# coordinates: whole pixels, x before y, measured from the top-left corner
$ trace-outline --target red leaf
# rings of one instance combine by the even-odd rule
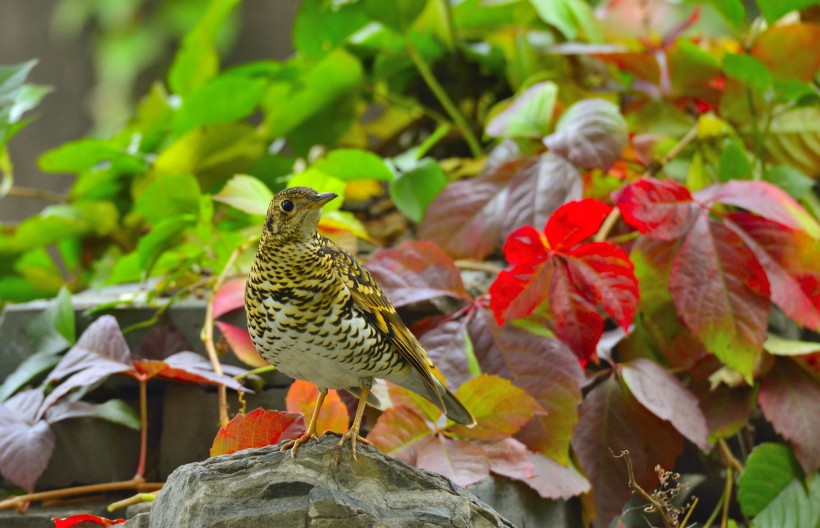
[[[563,262],[558,262],[549,287],[550,309],[554,317],[552,326],[556,336],[569,346],[578,358],[583,367],[589,360],[596,357],[597,351],[597,344],[603,332],[604,320],[598,313],[595,307],[577,287],[572,283],[567,265]]]
[[[734,213],[727,218],[725,225],[737,233],[754,253],[764,270],[771,285],[771,297],[773,302],[784,311],[787,316],[802,325],[816,331],[820,331],[820,288],[814,287],[820,280],[820,242],[801,232],[761,217],[745,213]]]
[[[788,79],[797,79],[807,83],[811,82],[820,65],[820,55],[815,52],[814,48],[820,37],[820,27],[815,23],[791,23],[771,25],[755,39],[751,51],[752,55],[763,63],[775,76]]]
[[[569,251],[567,261],[574,283],[590,294],[587,298],[601,305],[604,309],[626,332],[633,320],[639,299],[638,284],[634,274],[634,266],[624,251],[613,244],[604,242],[591,242]]]
[[[433,243],[421,241],[404,241],[397,247],[390,249],[379,249],[367,263],[368,269],[381,286],[388,297],[395,306],[402,306],[436,298],[442,296],[471,300],[463,285],[460,272],[451,258]]]
[[[650,360],[640,358],[621,365],[621,376],[635,398],[648,410],[661,419],[671,423],[680,433],[704,451],[709,449],[706,420],[694,395],[674,376],[665,368]]]
[[[225,314],[235,310],[244,309],[244,293],[246,280],[244,278],[226,281],[214,296],[213,305],[213,317],[217,318]]]
[[[505,163],[491,172],[483,174],[473,179],[453,182],[444,189],[431,203],[418,230],[418,238],[432,241],[454,258],[464,258],[483,259],[501,246],[502,239],[500,228],[501,222],[506,213],[507,185],[522,165],[523,160],[517,159]]]
[[[689,230],[696,218],[699,210],[687,188],[673,181],[644,178],[625,187],[617,197],[616,203],[625,221],[643,233],[653,238],[664,240],[673,240],[682,236]]]
[[[534,473],[534,466],[526,446],[520,442],[512,438],[507,438],[496,442],[480,445],[487,455],[490,465],[490,470],[494,473],[518,480],[526,480],[531,478]]]
[[[407,407],[399,406],[387,410],[380,415],[375,425],[366,438],[383,452],[411,464],[415,464],[418,453],[423,444],[421,441],[428,439],[434,432],[420,415]]]
[[[477,424],[471,428],[458,424],[450,426],[447,430],[461,437],[488,441],[501,440],[513,435],[541,409],[537,402],[522,389],[512,384],[509,380],[494,375],[482,374],[461,385],[454,395],[474,414]]]
[[[703,204],[711,204],[715,202],[736,206],[797,230],[803,230],[805,227],[803,219],[809,217],[808,213],[790,196],[784,191],[775,185],[761,181],[732,180],[726,183],[715,184],[695,193],[694,199]]]
[[[67,377],[47,397],[40,409],[38,418],[53,404],[73,389],[90,386],[114,373],[125,373],[131,370],[131,355],[116,319],[109,315],[104,315],[92,323],[81,336],[75,345],[65,354],[49,376],[49,381],[54,382]]]
[[[148,379],[158,377],[191,383],[199,383],[213,385],[222,385],[240,392],[248,391],[237,381],[226,373],[231,372],[244,373],[246,370],[226,365],[222,366],[224,372],[221,376],[213,372],[211,363],[201,355],[190,351],[184,351],[168,357],[165,361],[147,360],[134,361],[133,365],[135,372]]]
[[[445,377],[447,384],[451,389],[456,388],[474,376],[471,372],[467,355],[466,340],[466,328],[470,317],[462,316],[451,320],[449,315],[425,319],[413,326],[413,332],[438,368]]]
[[[556,250],[564,250],[572,247],[595,235],[612,208],[608,205],[593,199],[585,199],[564,204],[550,216],[545,225],[544,232],[551,247]]]
[[[470,442],[446,438],[440,435],[436,435],[425,442],[421,447],[418,453],[416,462],[417,466],[437,473],[449,479],[460,486],[468,486],[483,480],[489,476],[490,463],[484,450],[477,445]]]
[[[63,518],[54,518],[54,528],[71,528],[87,522],[96,524],[102,526],[108,526],[124,524],[127,520],[123,519],[117,519],[113,520],[90,514],[78,514]]]
[[[495,327],[487,311],[481,311],[470,323],[469,330],[475,354],[484,371],[509,378],[534,398],[547,413],[535,416],[519,433],[518,437],[531,449],[547,456],[564,465],[570,465],[568,449],[573,430],[578,420],[578,406],[582,399],[580,386],[584,381],[584,374],[578,362],[569,349],[560,340],[538,336],[524,330],[507,325],[501,328]]]
[[[820,467],[820,404],[820,383],[793,361],[786,358],[777,358],[774,366],[762,383],[759,394],[759,401],[763,414],[776,430],[791,443],[797,458],[807,475],[813,475]]]
[[[712,220],[704,213],[697,219],[674,258],[670,275],[670,288],[677,312],[691,331],[704,343],[705,347],[725,364],[741,373],[750,384],[753,367],[762,348],[769,310],[769,285],[764,272],[755,256],[738,235],[723,225]]]
[[[589,481],[572,466],[567,467],[559,464],[552,459],[536,453],[529,453],[533,466],[533,476],[524,482],[538,492],[541,497],[551,499],[561,499],[565,500],[578,495],[589,492],[591,486]]]
[[[215,323],[222,335],[228,343],[236,356],[245,364],[254,368],[261,367],[268,365],[269,363],[261,357],[255,347],[247,330],[224,322],[216,321]]]
[[[527,287],[532,273],[520,273],[514,270],[502,270],[488,289],[490,297],[489,305],[494,315],[496,321],[500,326],[507,318],[524,317],[530,314],[535,307],[546,299],[545,287],[547,283],[543,281],[535,288],[528,290],[526,299],[517,300],[515,311],[510,311],[511,304],[518,299]]]
[[[301,414],[280,411],[266,410],[259,408],[246,414],[236,416],[218,431],[210,451],[211,456],[233,453],[244,449],[260,447],[275,444],[282,440],[294,439],[305,433],[305,424]]]
[[[507,196],[500,219],[501,227],[500,234],[502,238],[507,237],[520,226],[525,225],[541,226],[564,204],[573,200],[579,200],[583,195],[583,184],[577,169],[564,158],[553,153],[548,152],[526,162],[516,173],[507,187]]]
[[[320,412],[319,420],[317,424],[317,431],[321,434],[327,431],[331,431],[342,434],[346,432],[350,423],[349,411],[340,398],[338,391],[330,389],[327,394]],[[314,384],[300,380],[296,380],[291,384],[286,397],[286,408],[288,412],[303,414],[305,423],[310,423],[319,393],[318,389]]]
[[[583,469],[592,485],[592,496],[598,516],[592,524],[597,527],[605,527],[619,514],[631,495],[625,461],[612,456],[611,451],[617,454],[625,449],[629,451],[637,483],[645,489],[653,489],[657,482],[654,466],[659,465],[665,468],[672,468],[683,447],[682,437],[669,423],[661,420],[648,411],[627,391],[623,389],[614,377],[610,377],[592,389],[581,405],[579,422],[572,440],[572,446]]]
[[[38,418],[44,398],[42,391],[37,389],[30,389],[19,392],[0,405],[0,472],[5,478],[29,492],[33,490],[36,482],[48,465],[55,446],[55,436],[48,423]]]
[[[508,263],[516,267],[529,268],[533,268],[547,260],[549,256],[547,249],[546,238],[531,225],[524,225],[511,233],[507,239],[504,246],[504,256]]]
[[[747,387],[730,388],[722,384],[711,390],[708,383],[704,381],[693,385],[692,390],[699,400],[701,408],[706,419],[710,442],[714,442],[719,438],[729,438],[733,436],[748,423],[752,409],[755,405],[754,400],[754,389]]]

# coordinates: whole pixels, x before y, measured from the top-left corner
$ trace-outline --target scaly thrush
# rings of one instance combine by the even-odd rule
[[[426,352],[399,317],[396,311],[372,276],[358,260],[336,244],[317,232],[322,206],[338,196],[333,193],[319,193],[307,187],[293,187],[277,193],[270,203],[256,256],[251,268],[245,292],[245,304],[251,338],[260,355],[288,376],[314,383],[320,391],[311,420],[304,435],[281,448],[290,448],[293,457],[301,444],[316,436],[317,417],[328,389],[346,389],[359,396],[359,400],[353,424],[337,444],[336,459],[338,465],[344,442],[350,439],[354,460],[357,440],[367,442],[358,435],[366,402],[379,403],[370,392],[374,378],[385,379],[420,394],[438,406],[451,420],[466,425],[476,424],[473,416],[440,381],[440,375]]]

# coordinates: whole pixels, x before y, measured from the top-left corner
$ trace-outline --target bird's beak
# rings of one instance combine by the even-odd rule
[[[327,192],[318,194],[311,203],[311,207],[320,207],[332,200],[337,198],[338,194],[331,192]]]

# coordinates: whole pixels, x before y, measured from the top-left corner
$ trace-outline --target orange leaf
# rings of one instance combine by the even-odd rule
[[[329,390],[322,407],[317,425],[317,431],[321,434],[327,431],[342,433],[347,431],[350,421],[349,413],[336,390]],[[286,409],[292,413],[303,413],[306,424],[310,422],[319,392],[315,385],[301,380],[296,380],[291,386],[286,397]]]
[[[249,413],[235,416],[230,422],[220,429],[215,438],[210,452],[211,456],[233,453],[245,449],[265,446],[274,444],[282,440],[297,438],[305,432],[305,427],[303,417],[296,413],[268,410],[258,408]]]
[[[268,362],[261,357],[252,342],[248,330],[226,323],[217,321],[215,323],[237,357],[245,364],[254,368],[268,365]]]

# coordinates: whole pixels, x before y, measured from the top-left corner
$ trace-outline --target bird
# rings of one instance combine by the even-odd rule
[[[384,379],[415,392],[429,400],[455,422],[470,427],[476,424],[475,418],[446,386],[440,373],[423,347],[407,327],[370,272],[350,253],[317,231],[323,205],[338,197],[335,192],[320,193],[309,187],[290,187],[276,193],[269,204],[256,254],[249,272],[245,289],[245,307],[251,339],[256,349],[263,358],[289,377],[314,383],[319,391],[310,422],[304,434],[280,447],[295,457],[299,446],[312,439],[317,439],[317,417],[329,389],[346,389],[359,398],[353,423],[337,444],[335,454],[337,468],[344,443],[349,440],[355,461],[357,442],[370,443],[359,434],[366,403],[379,407],[379,403],[371,391],[374,379]]]

